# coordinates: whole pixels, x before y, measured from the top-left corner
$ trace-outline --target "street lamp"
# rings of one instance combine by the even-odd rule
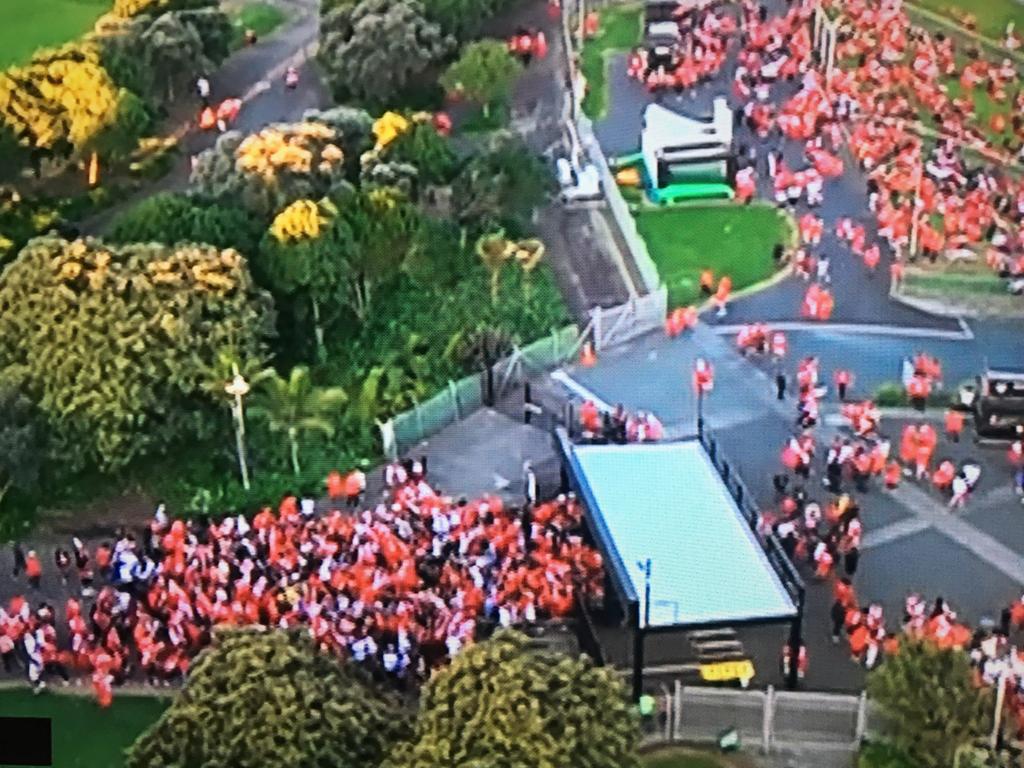
[[[637,566],[644,572],[645,580],[644,609],[644,626],[645,630],[650,625],[651,584],[652,558],[648,558],[644,561],[638,561]]]
[[[246,491],[250,490],[245,447],[245,430],[244,421],[243,398],[250,390],[250,385],[241,374],[237,365],[232,363],[233,377],[225,386],[225,391],[233,400],[233,412],[237,454],[243,487]]]

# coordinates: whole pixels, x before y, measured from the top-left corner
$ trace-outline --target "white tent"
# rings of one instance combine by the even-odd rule
[[[676,113],[658,104],[649,104],[644,111],[641,136],[641,151],[648,177],[656,185],[659,161],[696,162],[725,160],[730,156],[732,148],[733,115],[724,98],[716,98],[713,105],[713,113],[710,120],[696,119]]]

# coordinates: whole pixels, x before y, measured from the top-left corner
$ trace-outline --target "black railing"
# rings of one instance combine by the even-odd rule
[[[746,484],[726,459],[717,441],[707,429],[702,429],[698,437],[712,463],[735,502],[738,510],[759,543],[780,580],[796,604],[801,600],[804,588],[804,583],[791,559],[786,553],[774,532],[761,532],[762,516]]]

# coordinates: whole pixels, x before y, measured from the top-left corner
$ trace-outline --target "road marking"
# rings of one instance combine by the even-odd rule
[[[878,547],[931,528],[933,523],[919,517],[912,517],[869,531],[865,534],[861,549],[862,551]]]
[[[796,321],[785,321],[781,322],[766,322],[770,329],[788,332],[819,332],[913,338],[927,338],[957,341],[971,341],[974,337],[968,326],[961,321],[961,330],[957,331],[876,324],[832,323],[820,323]],[[741,325],[712,325],[708,327],[717,335],[735,335],[745,326]]]
[[[891,493],[919,518],[928,521],[939,531],[1018,583],[1024,582],[1024,558],[1011,549],[987,534],[979,530],[962,517],[948,510],[945,505],[939,503],[915,485],[905,483]]]
[[[615,409],[591,391],[575,380],[562,370],[556,370],[550,374],[551,378],[561,384],[582,399],[592,401],[600,411],[611,412]]]

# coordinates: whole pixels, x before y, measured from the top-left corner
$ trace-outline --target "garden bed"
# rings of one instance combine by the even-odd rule
[[[93,697],[80,690],[77,694],[49,692],[36,696],[28,688],[0,690],[0,712],[10,717],[46,717],[52,720],[53,765],[63,768],[117,768],[123,765],[123,750],[129,746],[139,734],[153,723],[170,703],[169,698],[154,696],[134,695],[118,692],[111,707],[105,710],[100,708]]]
[[[945,17],[958,24],[962,24],[961,19],[964,14],[972,14],[976,20],[976,32],[992,39],[1001,40],[1010,21],[1014,21],[1017,34],[1024,33],[1024,5],[1014,0],[985,0],[981,3],[977,0],[914,0],[914,5]]]
[[[244,37],[246,30],[252,30],[258,38],[263,38],[280,26],[285,19],[285,14],[278,6],[263,2],[253,2],[242,6],[235,11],[231,13],[232,31],[232,42],[230,46],[234,49],[241,48],[245,43]]]
[[[641,756],[641,765],[645,768],[753,768],[755,764],[748,756],[742,754],[724,755],[682,746],[672,746],[655,748]]]
[[[587,84],[587,91],[582,104],[583,112],[592,119],[598,119],[606,115],[608,104],[608,94],[607,75],[610,57],[629,50],[640,44],[642,36],[642,7],[633,5],[619,7],[613,6],[600,9],[600,27],[597,35],[585,43],[582,55],[581,68]]]
[[[774,247],[780,243],[789,248],[793,245],[793,229],[790,218],[771,205],[744,205],[728,204],[700,204],[654,209],[642,209],[635,214],[639,231],[645,240],[650,254],[669,293],[669,306],[690,305],[699,299],[699,277],[703,269],[711,269],[717,278],[726,274],[732,278],[734,292],[744,289],[771,277],[778,267],[773,258]]]
[[[924,267],[908,267],[901,290],[902,296],[918,301],[931,302],[944,309],[944,314],[966,314],[974,316],[1024,316],[1024,297],[1014,296],[1008,292],[1006,281],[998,277],[984,264],[971,264],[939,265]]]

